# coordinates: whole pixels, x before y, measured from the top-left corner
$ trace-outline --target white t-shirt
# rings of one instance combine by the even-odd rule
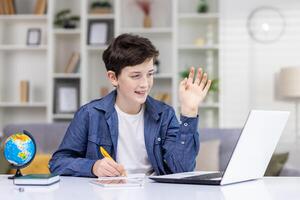
[[[119,133],[118,138],[116,161],[124,166],[125,169],[128,174],[143,173],[147,175],[151,174],[154,171],[148,159],[144,138],[144,108],[143,106],[139,113],[135,114],[128,114],[120,110],[120,109],[115,103],[115,108],[117,112],[118,118],[118,129]]]

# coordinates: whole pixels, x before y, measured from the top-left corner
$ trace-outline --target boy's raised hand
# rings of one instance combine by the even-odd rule
[[[189,76],[182,80],[179,87],[179,97],[181,108],[181,114],[188,117],[196,117],[198,113],[198,108],[199,106],[203,101],[206,96],[211,85],[211,80],[208,80],[207,74],[203,72],[201,68],[198,68],[196,76],[194,81],[195,70],[193,66],[190,69]]]

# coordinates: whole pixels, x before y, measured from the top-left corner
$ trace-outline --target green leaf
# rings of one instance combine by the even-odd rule
[[[71,13],[71,10],[69,9],[65,9],[60,11],[56,14],[56,18],[60,18],[65,16],[66,15]]]

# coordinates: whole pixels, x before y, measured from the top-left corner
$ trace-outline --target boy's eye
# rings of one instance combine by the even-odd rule
[[[137,74],[138,75],[133,75],[129,77],[133,78],[139,78],[141,76]]]

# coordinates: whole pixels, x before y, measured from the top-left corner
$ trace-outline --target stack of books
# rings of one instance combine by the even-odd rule
[[[15,177],[13,180],[15,185],[30,185],[35,186],[33,185],[40,186],[44,186],[51,185],[60,181],[60,177],[59,175],[49,174],[31,174],[22,176],[18,177]]]
[[[15,2],[14,0],[0,0],[0,15],[13,15],[17,13],[16,11],[16,7]],[[47,1],[48,0],[36,0],[36,2],[34,10],[34,14],[38,15],[42,15],[46,13]]]
[[[46,10],[47,0],[37,0],[36,3],[35,7],[34,14],[41,15],[45,14]]]

